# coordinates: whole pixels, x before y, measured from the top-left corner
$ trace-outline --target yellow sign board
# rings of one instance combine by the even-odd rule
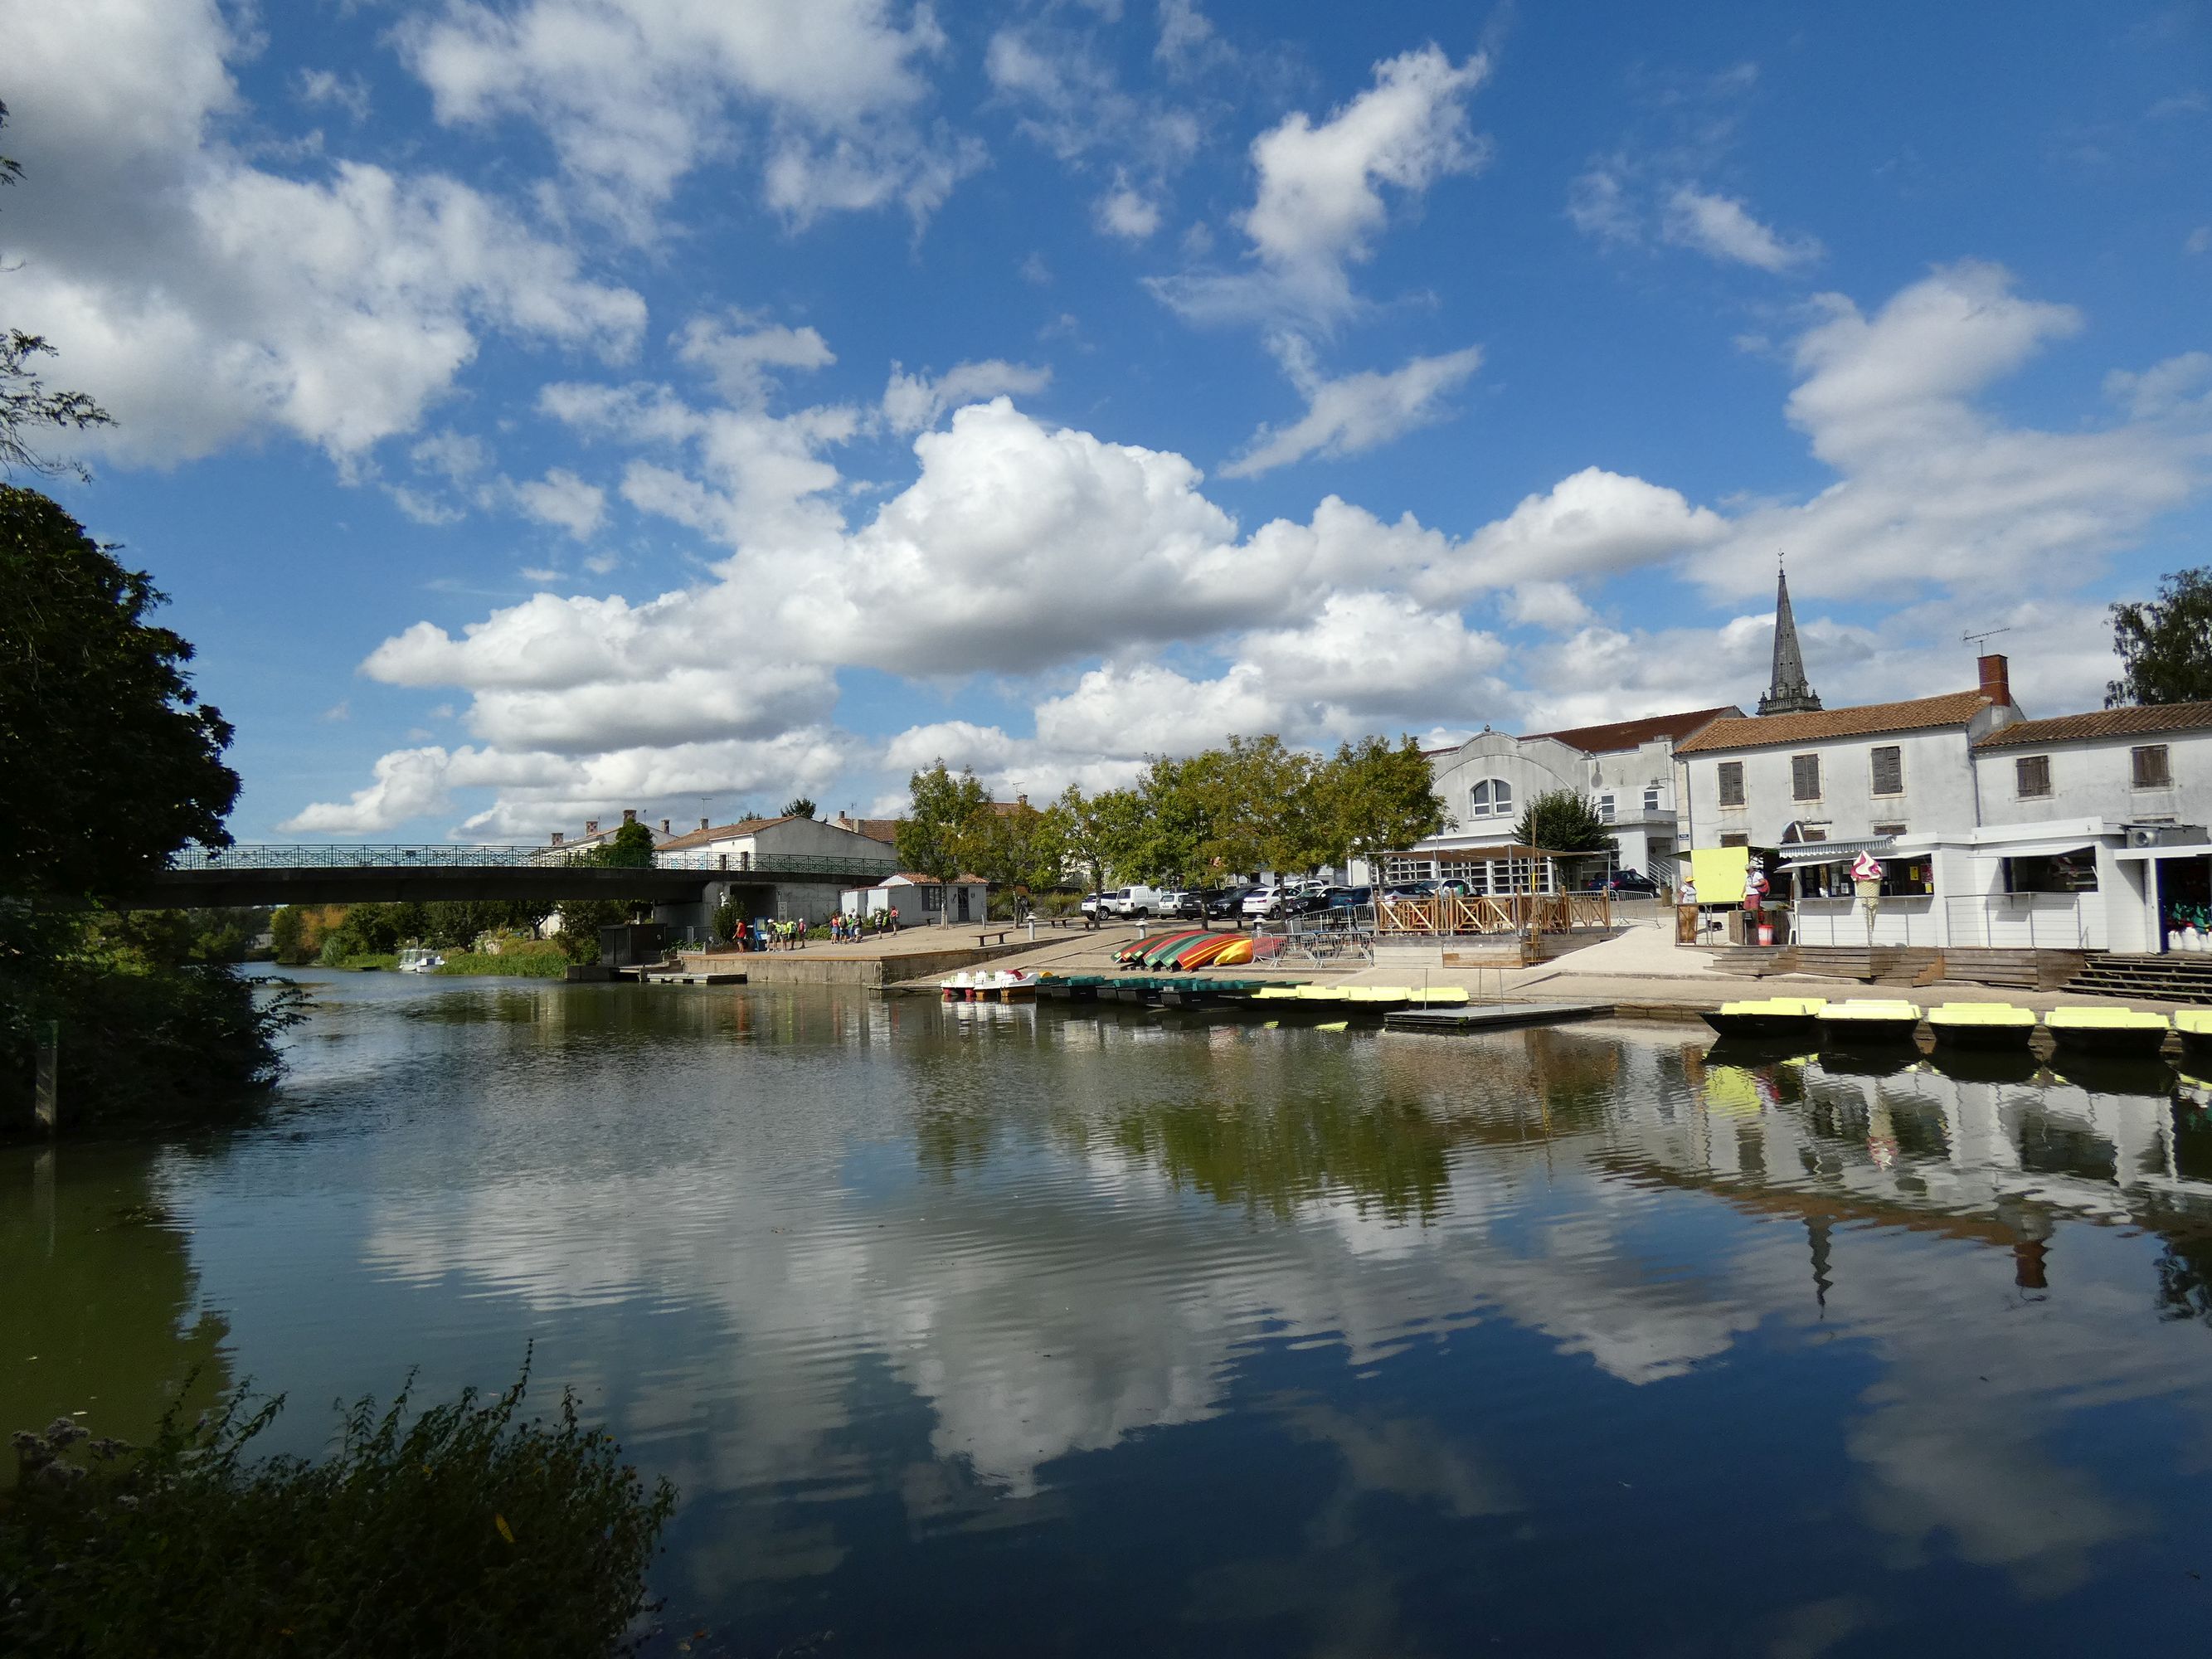
[[[1744,846],[1692,849],[1692,872],[1700,904],[1735,904],[1741,900],[1749,866],[1749,849]]]

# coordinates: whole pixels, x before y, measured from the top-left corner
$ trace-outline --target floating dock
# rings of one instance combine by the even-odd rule
[[[1382,1024],[1388,1030],[1453,1034],[1465,1034],[1534,1024],[1551,1024],[1608,1017],[1614,1012],[1613,1005],[1593,1003],[1504,1003],[1437,1009],[1409,1009],[1384,1014]]]

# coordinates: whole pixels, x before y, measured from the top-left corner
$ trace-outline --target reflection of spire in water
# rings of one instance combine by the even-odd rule
[[[1824,1216],[1807,1215],[1805,1224],[1809,1243],[1814,1281],[1818,1305],[1825,1315],[1826,1296],[1833,1283],[1829,1273],[1831,1260],[1830,1223]]]

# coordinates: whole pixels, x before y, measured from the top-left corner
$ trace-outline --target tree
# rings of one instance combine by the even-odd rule
[[[1007,808],[988,803],[970,818],[963,841],[963,861],[968,869],[997,887],[1033,890],[1058,884],[1066,858],[1066,842],[1057,819],[1020,801]]]
[[[2154,705],[2212,700],[2212,568],[2201,567],[2169,574],[2161,580],[2157,600],[2112,605],[2114,647],[2123,664],[2123,677],[2108,684],[2106,706]]]
[[[1559,790],[1537,794],[1529,803],[1514,831],[1518,842],[1556,854],[1604,850],[1612,845],[1610,834],[1589,799],[1573,790]]]
[[[811,799],[801,795],[787,803],[782,809],[785,817],[813,819],[817,814],[817,804]]]
[[[9,329],[0,330],[0,471],[26,471],[47,476],[67,470],[86,477],[82,465],[56,462],[37,453],[27,435],[27,429],[42,427],[82,429],[109,423],[111,417],[86,393],[49,391],[31,363],[39,356],[53,355],[53,349],[43,337]],[[0,155],[0,187],[15,185],[23,175],[19,163]],[[0,128],[7,124],[7,106],[0,101]]]
[[[1379,736],[1342,744],[1328,767],[1323,783],[1330,823],[1338,845],[1350,855],[1373,860],[1391,851],[1401,851],[1449,826],[1451,820],[1433,787],[1433,770],[1414,738],[1406,734],[1395,747]]]
[[[1086,800],[1078,786],[1070,783],[1046,812],[1048,833],[1060,847],[1062,869],[1072,863],[1084,872],[1087,890],[1096,891],[1103,889],[1107,860],[1107,838],[1104,817],[1097,799]]]
[[[910,775],[911,806],[908,818],[898,826],[896,846],[898,862],[902,869],[948,884],[962,874],[977,814],[989,806],[987,795],[973,772],[963,769],[957,777],[949,773],[941,757],[931,768]],[[950,914],[940,910],[941,920]]]
[[[216,708],[199,704],[185,668],[194,652],[179,635],[146,619],[164,599],[144,573],[126,570],[58,505],[37,492],[0,484],[0,891],[103,898],[130,892],[186,844],[229,845],[223,822],[240,785],[222,757],[234,731]]]

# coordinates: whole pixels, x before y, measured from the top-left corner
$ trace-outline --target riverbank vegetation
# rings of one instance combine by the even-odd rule
[[[183,846],[228,844],[223,823],[240,784],[222,759],[232,730],[216,709],[199,704],[186,670],[191,646],[149,617],[164,600],[145,574],[127,569],[54,501],[36,491],[0,485],[0,1132],[29,1124],[37,1049],[53,1042],[65,1127],[85,1127],[226,1115],[246,1109],[277,1073],[276,1035],[294,1016],[295,998],[243,979],[232,964],[246,953],[246,918],[126,908],[132,895]]]
[[[910,777],[910,812],[900,827],[897,850],[900,866],[945,880],[971,872],[1003,889],[1036,892],[1062,884],[1066,872],[1080,869],[1092,889],[1127,880],[1200,884],[1263,870],[1298,874],[1407,847],[1445,828],[1449,820],[1433,789],[1430,764],[1413,738],[1365,738],[1326,756],[1294,748],[1266,733],[1179,758],[1158,757],[1127,787],[1088,794],[1072,785],[1046,810],[991,801],[973,773],[951,774],[941,761]]]
[[[466,1390],[456,1401],[414,1413],[406,1389],[382,1413],[364,1398],[343,1417],[334,1453],[322,1461],[252,1456],[252,1443],[283,1408],[282,1397],[256,1405],[241,1394],[212,1416],[187,1425],[172,1417],[143,1449],[94,1439],[71,1419],[13,1437],[21,1476],[13,1494],[0,1494],[0,1650],[80,1659],[148,1654],[446,1656],[602,1655],[626,1651],[647,1607],[644,1576],[676,1498],[665,1478],[648,1489],[610,1435],[580,1422],[574,1396],[564,1392],[554,1419],[524,1419],[525,1376],[494,1400]]]

